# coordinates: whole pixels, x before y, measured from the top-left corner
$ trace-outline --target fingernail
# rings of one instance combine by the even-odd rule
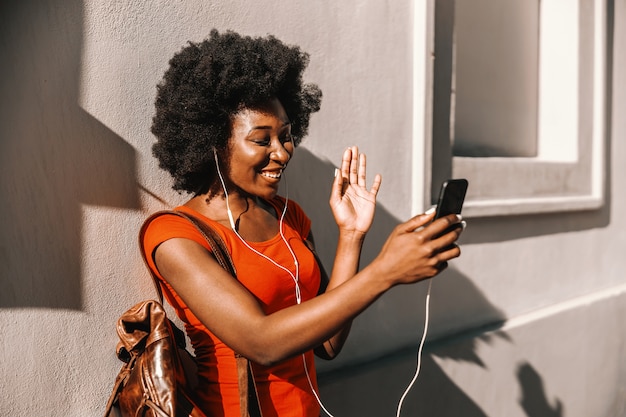
[[[428,209],[425,213],[427,215],[429,215],[435,212],[436,211],[436,207],[432,207]]]
[[[334,170],[334,177],[336,178],[338,174],[339,171],[336,167]]]
[[[466,221],[461,221],[461,223],[460,223],[462,227],[463,230],[465,230],[467,226],[467,225]]]
[[[461,215],[460,214],[456,214],[457,219],[460,221],[463,219]]]

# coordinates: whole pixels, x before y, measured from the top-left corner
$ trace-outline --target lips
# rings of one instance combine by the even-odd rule
[[[268,171],[262,171],[261,174],[262,176],[273,179],[280,179],[282,175],[283,169],[278,169],[280,170]]]

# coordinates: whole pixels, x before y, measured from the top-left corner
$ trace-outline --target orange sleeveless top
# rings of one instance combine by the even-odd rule
[[[166,240],[173,238],[188,238],[211,250],[205,240],[192,224],[179,216],[165,215],[154,219],[146,230],[143,243],[149,266],[159,277],[165,298],[171,304],[179,318],[183,321],[197,358],[199,375],[198,395],[199,405],[207,415],[218,417],[240,417],[236,361],[232,350],[211,333],[197,318],[159,273],[154,263],[153,256],[155,249]],[[270,367],[266,367],[253,363],[252,367],[264,417],[318,417],[321,411],[305,373],[305,366],[315,391],[317,386],[313,352],[309,351],[304,356],[300,355]],[[223,239],[230,253],[237,272],[237,280],[256,296],[264,311],[268,314],[295,304],[295,287],[292,277],[286,272],[247,248],[231,229],[216,222],[187,207],[182,206],[175,208],[193,215],[213,227]],[[310,220],[296,203],[289,201],[282,232],[296,255],[299,265],[299,280],[302,302],[317,296],[320,285],[320,270],[315,258],[303,241],[309,235],[311,224]],[[266,242],[247,242],[253,248],[289,269],[295,274],[293,257],[279,234]],[[270,203],[280,215],[286,202],[282,197],[277,196]]]

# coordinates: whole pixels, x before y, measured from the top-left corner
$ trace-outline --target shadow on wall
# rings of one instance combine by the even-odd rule
[[[329,375],[322,375],[319,382],[322,399],[329,412],[344,416],[390,416],[395,414],[402,395],[414,376],[416,360],[416,349],[408,349],[368,363],[344,369]],[[506,343],[514,343],[502,332],[495,332],[490,337],[474,332],[452,342],[441,341],[427,347],[423,353],[420,374],[402,404],[400,416],[477,417],[486,417],[492,415],[485,411],[450,378],[438,364],[434,357],[469,363],[482,368],[486,367],[474,353],[477,348],[477,342],[491,344],[497,343],[496,338],[503,338]],[[557,398],[553,400],[548,399],[542,378],[533,366],[526,361],[518,365],[515,377],[519,386],[505,384],[502,388],[507,390],[503,397],[509,397],[510,390],[520,391],[519,401],[520,411],[529,417],[561,417],[566,415],[561,401]],[[495,391],[486,395],[496,399],[499,392]],[[510,412],[515,408],[512,404],[505,406]],[[485,386],[492,388],[493,384],[485,381]]]
[[[361,363],[320,375],[319,380],[322,397],[331,412],[347,416],[383,415],[388,416],[395,415],[400,399],[414,376],[416,368],[418,340],[411,345],[387,354],[381,357],[374,357]],[[401,416],[484,417],[488,415],[445,371],[434,358],[443,358],[468,363],[484,369],[485,365],[477,353],[479,343],[494,343],[494,338],[499,337],[508,343],[512,343],[505,334],[485,335],[483,329],[461,336],[455,335],[453,340],[444,340],[427,344],[422,355],[419,377],[408,393],[402,405]],[[466,297],[470,303],[479,304],[487,311],[490,307],[472,285],[465,285]],[[449,309],[455,301],[448,299],[444,288],[436,288],[440,298],[446,299],[445,304]],[[457,273],[449,284],[461,284],[466,278]],[[422,328],[406,327],[404,332],[412,332],[421,336]],[[491,313],[498,314],[495,308]],[[438,287],[441,281],[436,281]]]
[[[517,374],[522,390],[522,397],[520,401],[521,406],[529,417],[561,417],[564,415],[562,402],[557,399],[554,406],[551,405],[546,397],[543,382],[534,367],[528,363],[521,363],[518,368]]]
[[[330,363],[320,361],[319,383],[323,402],[330,412],[339,415],[392,415],[403,391],[410,380],[415,369],[415,354],[421,335],[424,317],[424,285],[420,284],[390,291],[355,320],[351,336],[339,358]],[[327,269],[331,268],[337,234],[336,227],[327,203],[335,165],[328,161],[322,161],[307,150],[299,147],[287,172],[290,197],[298,202],[312,219],[317,249]],[[409,396],[403,409],[403,415],[443,415],[472,417],[487,415],[445,373],[429,355],[423,355],[422,379],[429,382],[422,385]],[[451,309],[456,317],[468,311],[484,323],[497,323],[503,320],[503,314],[487,300],[466,277],[450,269],[435,281],[432,294],[438,298],[431,308],[431,323],[436,323],[447,329],[438,329],[443,332],[454,332],[459,323],[448,316]],[[363,266],[371,261],[390,232],[400,221],[379,205],[373,227],[365,243],[362,259]],[[456,349],[445,354],[458,360],[468,361],[481,366],[482,362],[476,353],[475,338],[463,343],[454,345]],[[407,192],[407,205],[410,197]]]
[[[135,177],[135,151],[130,145],[80,108],[78,102],[83,27],[81,18],[83,11],[82,1],[44,2],[18,0],[2,2],[0,17],[1,90],[4,97],[0,109],[0,194],[4,197],[0,209],[0,252],[1,276],[0,307],[35,307],[81,309],[82,204],[127,208],[139,208],[139,200]]]
[[[0,308],[29,307],[81,309],[82,204],[126,208],[140,208],[135,176],[135,152],[131,146],[80,108],[78,102],[82,39],[82,1],[45,2],[23,1],[4,1],[0,7],[1,90],[6,98],[0,105],[0,191],[4,199],[0,209],[0,256],[1,274]],[[414,286],[412,290],[405,289],[388,294],[360,317],[355,324],[354,333],[336,370],[330,369],[320,375],[323,396],[329,396],[329,405],[349,403],[351,411],[360,410],[356,415],[388,415],[411,374],[414,351],[424,317],[421,306],[424,286]],[[291,187],[290,197],[299,202],[313,220],[318,250],[328,269],[338,233],[327,203],[334,170],[334,164],[319,159],[301,147],[296,154],[297,162],[287,172]],[[443,316],[450,310],[458,317],[470,312],[483,323],[495,323],[504,319],[499,310],[488,302],[466,277],[451,270],[437,281],[437,296],[442,301],[433,306],[433,320],[441,326],[458,326],[459,322]],[[485,416],[484,412],[450,379],[428,354],[425,358],[423,377],[429,383],[407,401],[407,410],[418,410],[426,403],[440,415]],[[369,263],[390,231],[399,221],[381,206],[363,251],[363,263]],[[466,343],[456,343],[450,357],[481,365],[473,340]],[[344,383],[353,379],[348,395],[344,396]],[[459,329],[451,327],[443,330],[451,332]]]
[[[331,362],[319,362],[319,382],[322,401],[332,414],[345,416],[393,415],[401,396],[415,371],[417,349],[423,326],[425,285],[419,284],[390,291],[355,320],[351,336],[339,358]],[[433,329],[429,330],[437,341],[428,344],[422,357],[422,368],[418,382],[409,393],[402,408],[402,415],[424,415],[478,417],[487,417],[486,412],[451,379],[436,361],[435,357],[468,363],[484,368],[485,364],[478,354],[478,343],[494,344],[498,339],[507,343],[515,343],[505,332],[497,331],[505,318],[502,312],[488,301],[468,278],[451,267],[433,282],[430,324]],[[327,269],[331,268],[337,234],[336,227],[327,203],[335,166],[332,162],[321,160],[304,148],[299,147],[287,172],[290,189],[289,196],[300,204],[312,219],[317,249]],[[532,366],[526,363],[520,367],[516,376],[522,392],[520,404],[529,417],[561,415],[559,400],[554,408],[548,403],[540,376]],[[400,221],[379,205],[374,223],[363,250],[362,265],[371,262],[389,233]]]

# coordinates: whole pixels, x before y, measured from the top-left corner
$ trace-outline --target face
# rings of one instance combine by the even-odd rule
[[[271,199],[276,195],[282,174],[294,151],[293,141],[291,135],[291,125],[284,109],[278,100],[274,99],[259,109],[244,109],[233,116],[232,123],[232,132],[229,142],[229,159],[227,176],[230,183],[245,194],[256,196],[266,199]]]

